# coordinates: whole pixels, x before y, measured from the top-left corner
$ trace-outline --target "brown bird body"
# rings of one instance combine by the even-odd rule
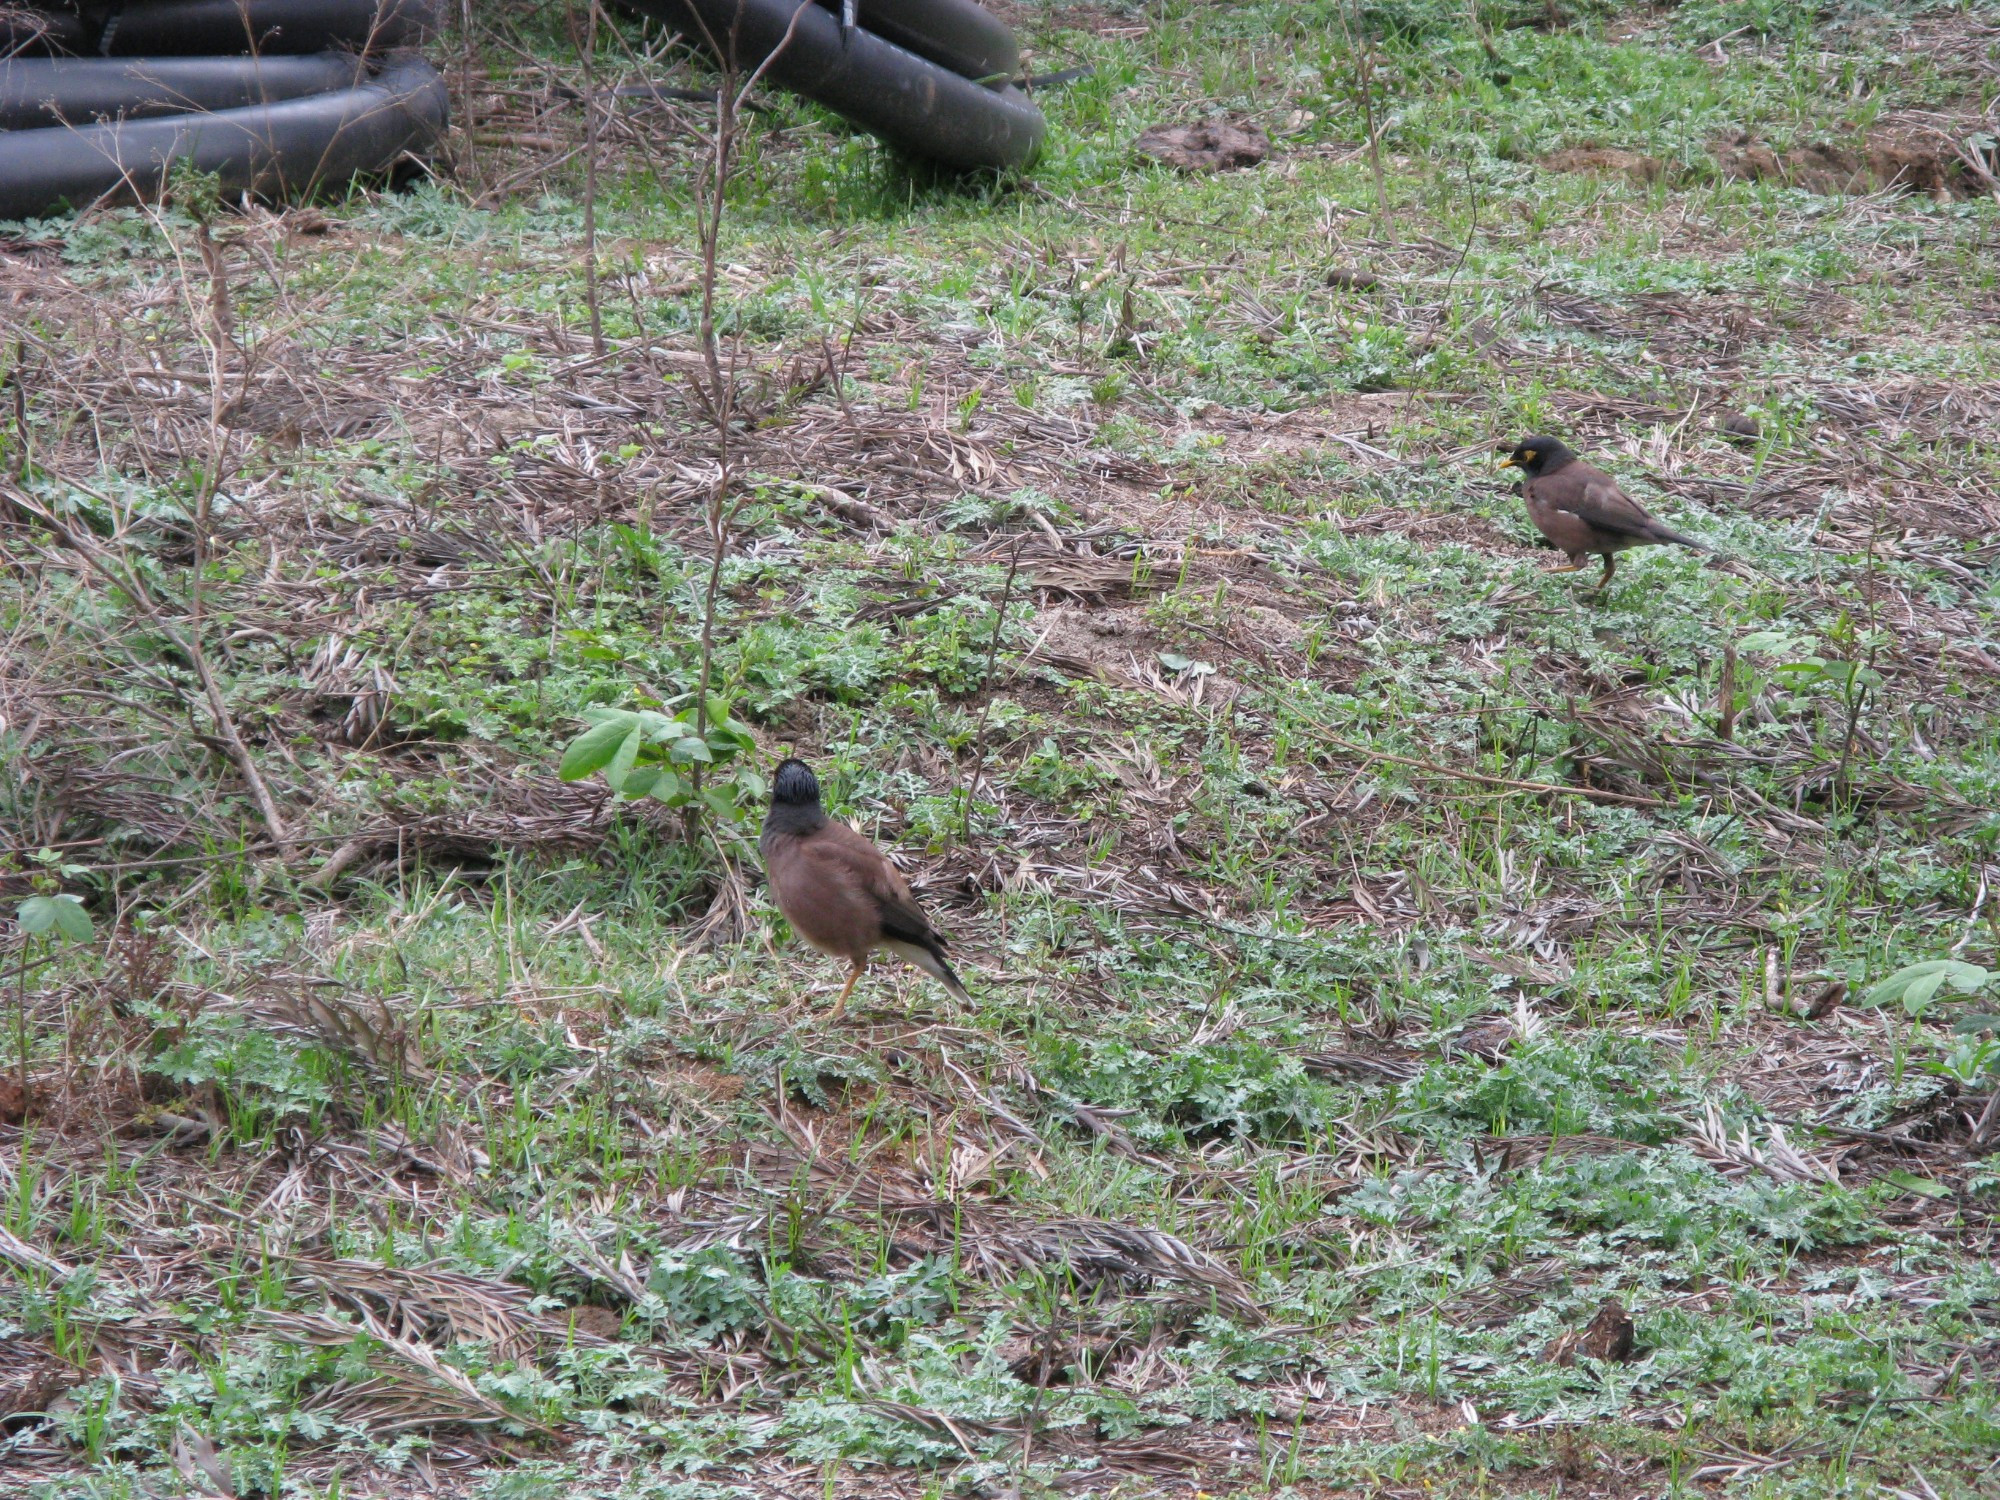
[[[944,956],[946,946],[922,912],[902,875],[870,840],[823,812],[817,780],[803,762],[791,758],[780,765],[774,778],[772,803],[758,841],[775,902],[796,933],[812,947],[850,963],[851,973],[829,1018],[838,1017],[874,951],[888,950],[938,979],[957,1000],[971,1000]]]
[[[1707,552],[1708,546],[1665,525],[1625,494],[1611,476],[1581,460],[1561,441],[1548,437],[1525,438],[1500,465],[1522,468],[1527,476],[1523,492],[1530,520],[1549,542],[1568,556],[1569,564],[1556,572],[1578,571],[1590,554],[1604,557],[1604,571],[1597,588],[1600,592],[1612,581],[1617,553],[1639,546],[1676,544]]]

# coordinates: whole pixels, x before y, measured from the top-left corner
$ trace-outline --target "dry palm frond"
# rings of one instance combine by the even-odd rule
[[[1525,995],[1517,995],[1513,1013],[1513,1024],[1516,1035],[1524,1042],[1532,1041],[1546,1030],[1546,1023],[1529,1003]]]
[[[1716,1105],[1706,1105],[1702,1121],[1694,1126],[1694,1149],[1726,1175],[1739,1176],[1750,1170],[1757,1170],[1779,1183],[1817,1182],[1839,1184],[1838,1172],[1830,1165],[1808,1158],[1791,1145],[1781,1124],[1769,1124],[1764,1145],[1753,1144],[1747,1123],[1731,1138]]]
[[[375,1075],[417,1079],[428,1076],[415,1037],[381,999],[302,982],[293,987],[241,998],[214,996],[265,1030],[339,1051]]]
[[[1113,1278],[1134,1281],[1170,1281],[1195,1286],[1213,1294],[1218,1304],[1251,1319],[1261,1319],[1262,1313],[1249,1289],[1237,1275],[1201,1251],[1163,1231],[1093,1219],[1069,1219],[1012,1227],[1007,1232],[980,1236],[975,1247],[979,1256],[995,1267],[1010,1261],[1017,1267],[1066,1265],[1088,1279]]]
[[[0,1226],[0,1258],[49,1277],[55,1282],[64,1282],[74,1275],[76,1269],[38,1250],[16,1236],[4,1226]]]
[[[392,674],[380,664],[370,663],[359,649],[336,632],[323,639],[302,674],[313,712],[329,717],[338,709],[341,713],[338,737],[346,744],[365,748],[377,738],[386,719],[390,702],[398,687]]]
[[[741,941],[752,928],[749,884],[738,862],[726,857],[719,862],[719,871],[709,906],[694,928],[694,941],[699,944],[720,947]]]
[[[1416,1062],[1398,1057],[1338,1051],[1325,1051],[1298,1055],[1297,1061],[1308,1074],[1322,1077],[1359,1078],[1373,1077],[1391,1081],[1403,1081],[1414,1077],[1423,1070]]]
[[[227,1463],[209,1438],[183,1424],[173,1440],[171,1456],[176,1468],[195,1493],[225,1497],[225,1500],[235,1500],[237,1492]]]
[[[395,1337],[322,1314],[267,1312],[258,1317],[258,1330],[284,1342],[326,1348],[350,1347],[364,1334],[371,1342],[360,1351],[371,1378],[335,1381],[317,1392],[301,1407],[347,1423],[364,1426],[374,1435],[383,1436],[447,1425],[503,1425],[548,1434],[547,1425],[516,1413],[482,1391],[465,1373],[443,1362],[434,1350],[414,1340]]]
[[[909,1233],[937,1240],[940,1250],[953,1243],[968,1262],[990,1277],[1005,1278],[1027,1269],[1066,1265],[1086,1279],[1179,1283],[1212,1293],[1219,1305],[1252,1320],[1263,1316],[1248,1287],[1237,1275],[1200,1250],[1163,1231],[1095,1219],[1069,1219],[1033,1222],[968,1201],[942,1200],[915,1172],[882,1162],[852,1163],[839,1154],[819,1152],[811,1138],[795,1135],[793,1148],[757,1147],[750,1154],[745,1165],[771,1191],[820,1198],[825,1217],[852,1217],[857,1211],[900,1220]]]
[[[601,1344],[602,1340],[530,1310],[530,1294],[518,1287],[460,1273],[440,1270],[381,1266],[353,1260],[300,1259],[294,1262],[291,1275],[351,1310],[370,1334],[388,1343],[413,1344],[445,1334],[451,1342],[488,1343],[505,1358],[527,1358],[550,1344],[559,1345],[569,1339]]]

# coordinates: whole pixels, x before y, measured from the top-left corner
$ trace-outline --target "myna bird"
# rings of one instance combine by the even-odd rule
[[[1558,439],[1546,436],[1525,438],[1499,466],[1521,468],[1527,477],[1523,492],[1530,520],[1550,543],[1571,560],[1556,573],[1581,570],[1587,555],[1603,556],[1605,569],[1596,590],[1601,593],[1613,578],[1616,554],[1633,547],[1672,543],[1707,552],[1709,547],[1664,525],[1623,492],[1611,476],[1579,459],[1574,452]]]
[[[945,944],[919,908],[905,880],[873,842],[823,811],[818,782],[807,765],[794,757],[779,764],[773,782],[772,800],[758,844],[777,905],[797,934],[819,951],[848,961],[852,970],[828,1019],[838,1018],[875,949],[886,949],[933,976],[960,1002],[971,999],[945,958]]]

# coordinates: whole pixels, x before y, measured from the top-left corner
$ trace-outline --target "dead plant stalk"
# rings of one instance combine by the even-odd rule
[[[801,17],[814,0],[801,0],[778,46],[760,62],[739,90],[737,45],[742,11],[723,42],[702,30],[723,71],[716,94],[714,130],[708,170],[698,181],[699,236],[702,261],[699,337],[707,388],[703,396],[713,430],[715,473],[710,484],[706,520],[710,544],[709,568],[704,591],[696,706],[696,736],[706,736],[721,574],[742,496],[735,491],[732,433],[736,388],[734,350],[728,368],[724,367],[716,330],[715,307],[720,243],[741,111],[753,89],[790,44]]]
[[[207,442],[199,460],[192,529],[192,549],[185,648],[202,687],[212,721],[273,840],[283,849],[289,840],[287,824],[229,710],[203,644],[205,605],[204,587],[214,502],[229,466],[229,442],[225,417],[231,405],[228,389],[232,351],[237,355],[237,400],[246,398],[252,382],[254,355],[240,347],[234,337],[225,247],[214,238],[209,213],[197,213],[195,239],[207,280],[206,296],[197,296],[190,268],[161,216],[155,221],[175,256],[189,324],[203,350],[210,403]]]
[[[597,70],[597,56],[600,10],[598,0],[587,0],[587,15],[582,36],[585,130],[585,192],[583,210],[583,227],[585,246],[585,290],[590,324],[593,356],[601,359],[607,354],[601,313],[596,228],[596,204],[598,181],[600,105]]]
[[[1365,31],[1365,17],[1356,4],[1356,13],[1350,21],[1348,4],[1343,4],[1338,11],[1345,43],[1353,60],[1353,94],[1363,111],[1367,150],[1370,163],[1376,201],[1378,235],[1383,234],[1392,222],[1388,205],[1385,170],[1381,153],[1381,128],[1378,124],[1374,89],[1375,57]]]
[[[993,703],[992,682],[994,668],[1018,572],[1021,555],[1026,539],[1025,535],[1016,541],[1011,553],[987,654],[981,685],[986,698],[981,708],[973,746],[973,763],[964,792],[961,807],[961,837],[970,840],[972,805],[983,776],[988,721]]]

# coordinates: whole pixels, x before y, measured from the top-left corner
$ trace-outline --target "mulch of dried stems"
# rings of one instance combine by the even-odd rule
[[[696,547],[709,471],[687,380],[699,357],[686,341],[647,337],[597,356],[583,335],[485,303],[392,349],[308,349],[315,297],[286,266],[301,234],[338,256],[343,231],[311,216],[248,213],[220,237],[230,296],[256,285],[267,331],[207,362],[195,331],[220,285],[194,260],[179,290],[80,286],[42,246],[0,246],[0,295],[16,307],[47,474],[164,477],[199,455],[221,454],[231,474],[213,545],[257,539],[268,566],[216,589],[204,641],[220,662],[268,643],[281,681],[231,703],[293,830],[288,848],[259,828],[185,667],[80,606],[87,571],[17,510],[0,517],[11,567],[33,603],[0,653],[0,717],[30,745],[17,836],[195,898],[209,850],[243,843],[325,886],[388,862],[592,848],[614,816],[602,797],[486,749],[406,738],[385,624],[496,568],[540,599],[530,552],[548,539],[635,516]],[[1090,417],[1026,411],[937,331],[871,306],[845,342],[757,348],[744,354],[748,415],[743,462],[806,488],[858,548],[963,496],[1037,485],[1071,502],[1074,524],[1027,521],[981,544],[996,566],[1015,558],[1051,625],[1031,657],[1005,662],[1000,689],[1031,692],[1039,676],[1097,679],[1190,716],[1217,713],[1270,676],[1305,675],[1298,621],[1351,601],[1342,582],[1285,551],[1285,522],[1164,488],[1167,472],[1100,446]],[[2000,388],[1888,376],[1794,383],[1818,416],[1779,467],[1683,451],[1744,389],[1746,355],[1774,338],[1823,349],[1853,315],[1836,294],[1790,325],[1732,295],[1658,295],[1614,304],[1543,284],[1507,289],[1507,316],[1463,330],[1497,366],[1537,380],[1583,443],[1642,462],[1682,503],[1786,524],[1828,561],[1803,587],[1828,604],[1862,594],[1892,639],[1879,658],[1888,703],[1959,701],[1958,720],[1926,727],[1936,753],[1993,706],[2000,665],[1971,643],[2000,496],[1968,457],[2000,413]],[[490,1459],[521,1425],[438,1356],[446,1342],[472,1338],[529,1360],[595,1337],[500,1281],[331,1260],[314,1251],[339,1203],[391,1194],[416,1214],[470,1194],[480,1144],[339,1131],[256,1159],[202,1153],[216,1126],[197,1099],[167,1110],[130,1081],[147,1032],[109,995],[100,1010],[118,1061],[93,1080],[39,1079],[45,1170],[101,1165],[106,1124],[154,1211],[99,1266],[100,1286],[124,1311],[88,1330],[88,1369],[118,1372],[132,1401],[204,1345],[169,1308],[214,1298],[213,1251],[274,1227],[290,1287],[317,1310],[264,1314],[255,1334],[308,1346],[373,1336],[367,1371],[326,1386],[323,1413],[432,1434],[430,1478]],[[892,1228],[899,1256],[953,1253],[977,1275],[1059,1267],[1099,1297],[1142,1294],[1170,1305],[1157,1329],[1204,1311],[1262,1317],[1222,1243],[1092,1219],[1034,1220],[980,1195],[999,1163],[1034,1162],[1046,1142],[994,1093],[923,1046],[905,1095],[960,1145],[929,1168],[828,1148],[790,1114],[726,1179],[662,1206],[660,1229],[681,1246],[761,1244],[786,1206],[804,1208],[811,1252],[838,1260],[840,1221]],[[1812,725],[1753,753],[1713,735],[1704,710],[1544,658],[1525,689],[1582,740],[1573,793],[1642,799],[1692,793],[1789,848],[1823,839],[1828,770]],[[1110,858],[1064,815],[989,784],[1013,837],[1006,848],[961,846],[916,872],[933,898],[1045,888],[1199,931],[1259,916],[1191,867],[1182,776],[1139,755],[1108,757],[1130,815]],[[1789,1123],[1732,1133],[1715,1117],[1687,1121],[1686,1141],[1722,1171],[1796,1181],[1904,1167],[1947,1175],[1974,1121],[1947,1096],[1905,1122],[1807,1147],[1814,1126],[1881,1063],[1861,1021],[1777,1019],[1785,975],[1741,1081]],[[1477,908],[1469,896],[1361,873],[1314,826],[1366,829],[1401,813],[1360,790],[1376,771],[1466,791],[1444,766],[1374,760],[1363,749],[1279,784],[1313,809],[1292,852],[1326,866],[1328,900],[1306,920],[1399,926]],[[1315,414],[1191,419],[1277,486],[1318,494],[1296,459],[1321,448],[1378,473],[1465,456],[1388,430],[1460,396],[1412,391],[1332,402]],[[575,158],[578,81],[527,60],[502,82],[482,81],[459,164],[484,198],[522,192]],[[313,975],[262,972],[236,993],[181,994],[185,1006],[236,1009],[345,1053],[365,1079],[421,1066],[395,1018],[326,990]],[[637,1355],[722,1401],[775,1400],[822,1335],[771,1322],[706,1349],[642,1342]],[[1339,250],[1374,269],[1364,316],[1442,340],[1460,281],[1453,246],[1352,237]],[[1126,285],[1148,318],[1195,289],[1248,333],[1281,331],[1275,285],[1223,252],[1211,263],[1133,268]],[[1174,1378],[1154,1342],[1129,1343],[1110,1318],[1097,1328],[1023,1331],[1017,1369],[1046,1381],[1077,1365],[1138,1394]],[[1243,1170],[1152,1158],[1108,1114],[1051,1097],[1022,1065],[1009,1085],[1047,1118],[1175,1175],[1197,1227],[1250,1190]],[[1768,931],[1715,852],[1682,830],[1654,875],[1678,920],[1734,930],[1761,956]],[[1230,584],[1231,609],[1207,640],[1220,682],[1162,672],[1142,604],[1156,579]],[[334,480],[338,505],[285,477],[292,450],[371,435],[412,447],[434,471],[414,498]],[[1240,1429],[1201,1425],[1149,1442],[1083,1444],[1104,1474],[1221,1473],[1242,1457]],[[1587,393],[1575,336],[1630,341],[1673,374],[1684,403],[1672,410]],[[1535,976],[1580,925],[1617,918],[1581,889],[1545,891],[1500,926]],[[691,160],[692,107],[644,97],[607,117],[604,149]],[[926,347],[925,401],[834,399],[833,376],[892,345]],[[346,765],[448,770],[461,795],[448,809],[339,795]],[[1979,813],[1870,768],[1865,727],[1848,795],[1894,815],[1962,826]],[[1290,1164],[1337,1185],[1424,1152],[1394,1132],[1356,1129],[1337,1155]],[[627,1307],[645,1295],[645,1268],[613,1263],[579,1223],[571,1266],[591,1301]],[[18,1339],[4,1407],[37,1411],[81,1371]],[[1517,547],[1454,516],[1380,507],[1341,524]],[[602,291],[635,304],[691,282],[693,257],[664,248]],[[1418,1054],[1381,1047],[1300,1059],[1322,1076],[1394,1082]],[[185,522],[114,508],[107,546],[143,532],[170,560],[193,555]],[[0,1256],[20,1274],[62,1280],[74,1263],[0,1232]],[[550,378],[528,389],[487,375],[499,347],[533,352]],[[1504,1169],[1558,1150],[1627,1148],[1584,1139],[1495,1142]],[[1447,1310],[1476,1324],[1537,1293],[1530,1278]],[[61,1472],[70,1450],[32,1435],[9,1456],[22,1472]],[[1316,1442],[1362,1433],[1371,1419],[1321,1404],[1306,1428]],[[966,1445],[992,1435],[886,1401],[898,1416]],[[126,992],[174,995],[129,938]],[[873,615],[890,622],[934,602],[885,583]],[[1840,211],[1854,228],[1887,214],[1879,198]],[[1315,670],[1332,681],[1353,665],[1335,642]],[[1904,582],[1903,560],[1938,570],[1945,587]],[[489,460],[527,433],[539,440],[499,472]],[[1323,1393],[1302,1376],[1284,1400],[1304,1411]],[[1094,345],[1055,373],[1101,374]],[[934,760],[913,768],[947,786],[961,769]],[[1152,384],[1143,359],[1127,367],[1140,404]],[[47,1015],[89,998],[37,994]],[[1878,275],[1905,252],[1873,243]],[[635,437],[639,417],[680,436]],[[1143,353],[1147,329],[1116,329]]]

